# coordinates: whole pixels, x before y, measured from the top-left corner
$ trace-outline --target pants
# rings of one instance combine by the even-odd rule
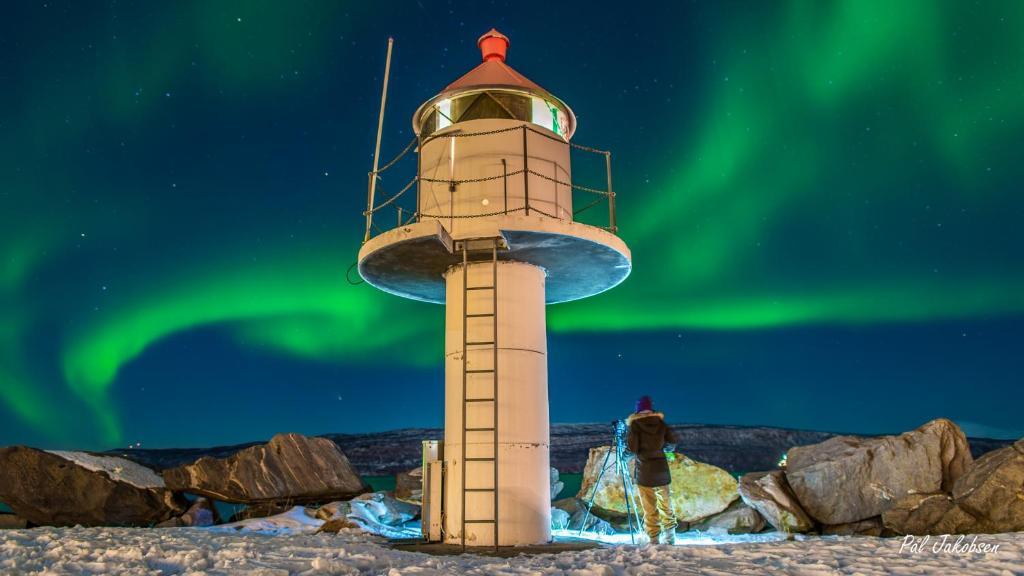
[[[639,494],[644,515],[644,523],[646,531],[652,543],[658,543],[660,532],[674,538],[677,521],[672,506],[670,494],[670,485],[656,487],[638,486]]]

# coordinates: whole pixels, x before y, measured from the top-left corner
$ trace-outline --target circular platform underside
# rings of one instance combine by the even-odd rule
[[[631,272],[630,252],[620,238],[602,229],[582,224],[531,216],[508,216],[495,219],[494,236],[500,235],[505,238],[509,248],[498,251],[499,260],[525,262],[541,267],[546,271],[546,303],[551,304],[576,300],[603,292],[621,283]],[[362,247],[359,254],[359,272],[368,283],[384,291],[407,298],[436,303],[445,303],[445,286],[443,274],[449,267],[462,261],[462,255],[453,249],[454,242],[438,221],[428,220],[391,230],[373,238]]]

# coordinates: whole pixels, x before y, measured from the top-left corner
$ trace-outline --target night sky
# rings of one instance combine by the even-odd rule
[[[201,446],[267,438],[276,432],[355,432],[442,425],[443,307],[403,300],[345,280],[359,248],[388,35],[396,39],[382,157],[391,158],[409,141],[414,108],[480,61],[475,39],[493,26],[512,38],[508,63],[571,105],[579,119],[575,142],[612,150],[620,232],[633,251],[634,273],[619,287],[595,298],[548,308],[551,416],[555,422],[601,421],[623,416],[644,392],[675,422],[758,424],[867,433],[905,430],[940,415],[957,420],[970,435],[1023,436],[1024,256],[1024,2],[849,1],[733,2],[277,2],[18,2],[5,5],[0,21],[0,443],[83,448]],[[604,166],[575,159],[574,178],[600,187]],[[413,175],[414,158],[384,176],[382,190],[392,193]]]

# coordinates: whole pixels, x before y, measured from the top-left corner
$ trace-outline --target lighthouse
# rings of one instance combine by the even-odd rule
[[[550,542],[549,433],[546,306],[593,296],[620,284],[631,272],[631,254],[617,234],[609,152],[572,143],[577,120],[567,104],[508,65],[509,38],[493,29],[478,40],[482,62],[421,105],[412,117],[417,171],[401,190],[376,198],[372,191],[366,213],[368,235],[358,255],[358,271],[367,283],[396,296],[445,305],[444,388],[444,441],[440,450],[443,475],[439,490],[443,541],[464,546],[511,546]],[[570,160],[574,153],[595,156],[602,184],[587,186],[573,182]],[[370,174],[371,187],[388,180],[380,175],[392,162]]]

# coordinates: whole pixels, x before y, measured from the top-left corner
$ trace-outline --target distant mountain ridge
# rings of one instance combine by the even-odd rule
[[[682,439],[676,449],[696,460],[709,463],[735,473],[773,469],[785,453],[794,446],[813,444],[844,434],[761,426],[674,424]],[[325,434],[320,436],[335,441],[361,475],[372,476],[390,475],[419,466],[421,462],[421,441],[426,440],[439,440],[443,438],[443,430],[434,428],[411,428],[383,432],[362,434]],[[555,424],[551,426],[551,465],[564,473],[578,473],[583,470],[590,448],[613,443],[612,423],[588,423],[584,424]],[[240,450],[264,442],[251,442],[242,444],[205,448],[167,449],[122,449],[108,451],[159,471],[168,468],[190,463],[203,456],[224,458]],[[975,458],[987,452],[1011,444],[1011,440],[970,438],[969,442]]]

